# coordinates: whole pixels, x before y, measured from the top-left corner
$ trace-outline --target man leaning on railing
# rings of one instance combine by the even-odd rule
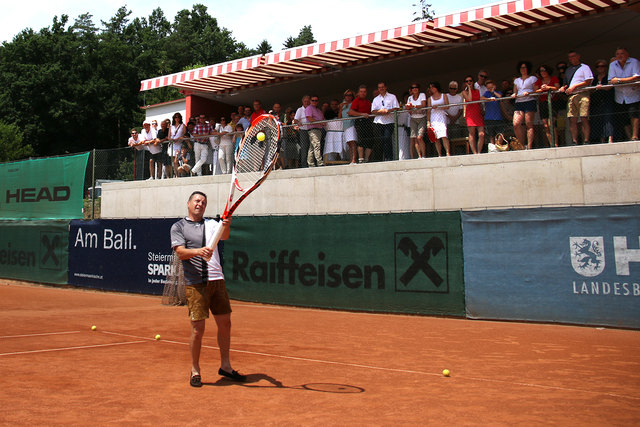
[[[618,114],[628,114],[631,124],[630,140],[639,140],[640,110],[640,86],[637,85],[629,86],[615,87],[615,100]],[[623,47],[618,47],[615,54],[616,60],[610,63],[608,75],[609,83],[616,85],[640,81],[640,62],[636,59],[630,57],[627,49]]]

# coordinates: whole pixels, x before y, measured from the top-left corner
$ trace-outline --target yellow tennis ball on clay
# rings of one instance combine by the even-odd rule
[[[450,375],[450,371],[448,369],[444,369],[442,372],[442,373],[445,377],[449,377]]]
[[[266,137],[265,133],[263,132],[259,132],[256,136],[256,137],[258,140],[259,141],[264,141]]]
[[[97,326],[93,325],[92,327],[91,325],[91,330],[93,331],[97,330]]]
[[[155,337],[156,340],[160,340],[161,338],[162,337],[158,334],[156,334]]]

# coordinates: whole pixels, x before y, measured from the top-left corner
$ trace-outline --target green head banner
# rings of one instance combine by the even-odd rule
[[[69,219],[82,218],[84,182],[89,152],[84,154],[50,158],[33,159],[24,161],[0,164],[0,219]]]
[[[225,279],[232,298],[261,302],[353,310],[462,316],[465,312],[461,223],[459,212],[395,214],[252,217],[236,217],[233,222],[231,236],[225,243],[224,256]]]

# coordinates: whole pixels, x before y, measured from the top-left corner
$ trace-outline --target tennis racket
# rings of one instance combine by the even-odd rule
[[[221,217],[223,220],[230,217],[244,199],[262,184],[273,169],[278,157],[280,142],[280,126],[276,118],[269,114],[261,114],[247,130],[236,152],[229,194],[224,211]],[[210,248],[215,249],[223,232],[223,226],[217,228]],[[241,193],[235,200],[236,192]]]

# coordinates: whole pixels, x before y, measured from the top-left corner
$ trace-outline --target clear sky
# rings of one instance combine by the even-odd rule
[[[305,8],[295,6],[306,3],[281,0],[258,1],[254,0],[229,1],[157,0],[150,2],[146,0],[110,0],[90,1],[68,0],[23,0],[3,9],[0,15],[0,41],[11,41],[22,29],[31,28],[35,31],[51,25],[54,16],[68,15],[71,24],[78,15],[89,12],[93,17],[93,22],[99,27],[102,20],[106,21],[113,17],[118,8],[124,5],[132,12],[132,17],[148,17],[152,8],[160,7],[171,23],[178,10],[191,9],[194,3],[201,3],[207,6],[209,14],[217,19],[220,26],[229,29],[237,41],[244,43],[252,49],[265,39],[272,45],[274,51],[281,50],[283,42],[290,36],[296,36],[303,25],[311,25],[317,42],[325,42],[409,24],[414,18],[413,13],[419,10],[419,0],[324,0],[316,3],[319,7]],[[428,0],[437,16],[490,3],[491,0]]]

